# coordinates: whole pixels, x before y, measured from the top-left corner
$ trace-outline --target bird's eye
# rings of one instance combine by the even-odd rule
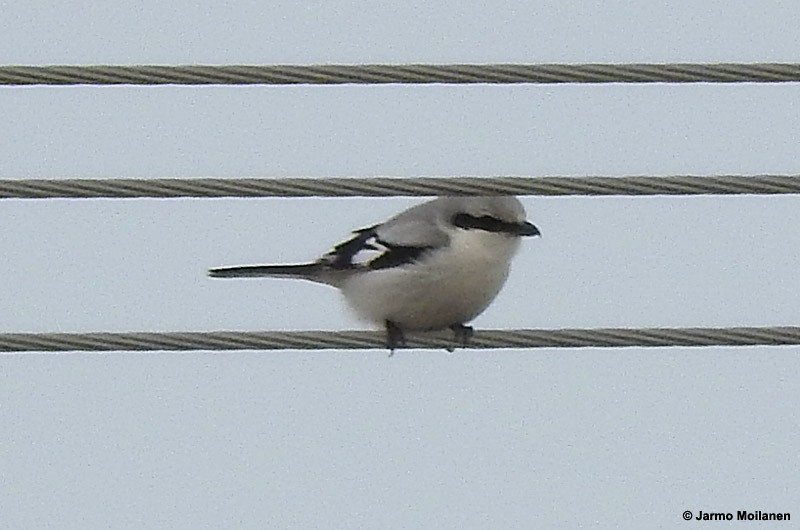
[[[463,229],[467,229],[476,228],[476,224],[477,218],[469,214],[461,213],[455,215],[452,221],[453,225]]]

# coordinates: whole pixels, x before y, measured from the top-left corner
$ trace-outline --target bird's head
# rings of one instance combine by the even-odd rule
[[[526,214],[523,206],[517,198],[509,196],[493,196],[491,197],[465,197],[452,199],[452,213],[449,221],[453,226],[466,230],[478,230],[505,235],[511,237],[534,236],[541,236],[540,232],[536,226],[526,220]]]

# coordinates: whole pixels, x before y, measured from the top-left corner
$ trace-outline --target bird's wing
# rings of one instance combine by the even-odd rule
[[[376,227],[376,232],[381,240],[394,245],[434,248],[445,246],[449,241],[449,236],[437,224],[434,219],[427,217],[398,217]]]
[[[427,220],[394,219],[389,222],[355,231],[352,238],[341,243],[323,256],[320,261],[334,269],[365,269],[374,270],[399,266],[416,261],[425,253],[435,248],[445,245],[448,241],[448,236],[433,223]]]

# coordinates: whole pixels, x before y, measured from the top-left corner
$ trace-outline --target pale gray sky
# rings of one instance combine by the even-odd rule
[[[800,382],[800,348],[761,348],[400,352],[389,360],[384,352],[42,355],[0,356],[0,528],[668,528],[683,525],[682,511],[786,510],[800,520]],[[788,85],[241,87],[124,87],[0,88],[0,178],[111,177],[800,173],[800,86]],[[170,2],[87,3],[36,1],[0,3],[0,64],[169,64],[429,62],[797,62],[800,50],[800,3],[783,1],[449,2]],[[211,265],[309,260],[348,233],[418,201],[409,199],[116,200],[4,201],[0,204],[0,332],[51,331],[342,329],[361,327],[331,288],[285,281],[208,281],[204,272]],[[544,237],[524,243],[507,287],[493,306],[473,323],[478,328],[529,327],[798,325],[800,197],[523,198],[530,217]]]

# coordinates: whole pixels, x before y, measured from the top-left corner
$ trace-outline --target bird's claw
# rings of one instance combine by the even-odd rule
[[[399,327],[393,322],[387,320],[385,323],[387,343],[386,345],[390,351],[389,356],[393,356],[396,348],[406,346],[406,341],[405,336],[401,328]]]
[[[454,333],[455,342],[460,346],[464,348],[468,346],[471,339],[474,334],[474,330],[472,327],[461,324],[455,324],[449,327]],[[452,353],[456,346],[447,347],[447,351]]]
[[[388,320],[385,322],[386,336],[386,347],[390,350],[389,357],[393,356],[396,349],[407,345],[405,336],[403,330],[393,322]],[[468,347],[470,341],[474,334],[474,328],[460,324],[455,324],[450,327],[454,334],[454,340],[455,344],[446,348],[448,352],[452,352],[459,346],[464,348]]]

